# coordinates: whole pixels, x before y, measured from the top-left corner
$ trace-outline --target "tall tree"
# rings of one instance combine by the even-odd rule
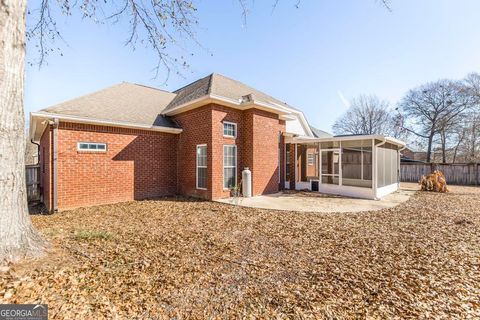
[[[351,106],[344,115],[337,119],[332,128],[335,134],[382,134],[397,137],[401,137],[400,127],[399,123],[400,119],[394,114],[390,107],[388,101],[382,100],[374,95],[362,95],[351,100]]]
[[[2,0],[0,4],[0,121],[0,254],[0,260],[14,260],[19,257],[25,255],[35,256],[41,253],[45,243],[33,228],[28,213],[24,167],[25,157],[23,92],[24,80],[25,36],[25,15],[26,1],[16,0]]]
[[[437,135],[442,133],[446,134],[446,130],[456,123],[461,115],[472,106],[471,96],[467,92],[464,85],[461,82],[448,80],[441,80],[426,84],[409,91],[400,102],[398,110],[403,118],[403,127],[409,132],[427,141],[427,162],[431,161],[432,150],[434,143],[434,139]],[[446,140],[443,147],[446,148]]]

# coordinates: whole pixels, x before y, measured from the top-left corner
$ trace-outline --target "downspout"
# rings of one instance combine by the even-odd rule
[[[39,163],[40,157],[40,144],[33,141],[33,139],[30,139],[30,141],[32,144],[37,145],[37,158],[36,165],[40,164]]]
[[[53,212],[56,212],[58,209],[58,128],[59,122],[58,118],[53,119],[52,151],[53,155],[52,159],[53,179],[52,183],[53,191]]]
[[[387,138],[383,137],[383,141],[377,144],[374,144],[375,139],[371,140],[373,141],[374,148],[373,152],[374,158],[373,164],[374,162],[374,168],[373,173],[374,171],[373,188],[375,200],[379,200],[379,198],[377,196],[377,190],[378,184],[377,180],[378,174],[378,161],[377,148],[380,146],[384,145],[386,143],[386,139]]]

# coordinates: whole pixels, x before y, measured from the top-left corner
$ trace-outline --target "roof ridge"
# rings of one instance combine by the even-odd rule
[[[207,94],[210,95],[211,93],[212,88],[213,84],[213,81],[215,73],[212,73],[208,76],[210,77],[209,80]]]
[[[135,85],[145,87],[147,88],[156,90],[172,94],[174,94],[174,93],[167,90],[154,87],[138,83],[132,82],[134,83],[129,82],[125,82],[125,81],[121,83],[126,83]]]
[[[183,89],[192,85],[200,81],[206,79],[204,78],[211,77],[213,74],[214,73],[210,74],[204,77],[198,79],[179,88],[173,91],[172,93],[177,93]]]

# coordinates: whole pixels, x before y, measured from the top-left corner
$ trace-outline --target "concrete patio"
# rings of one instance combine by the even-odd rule
[[[386,196],[380,200],[373,200],[352,198],[315,192],[293,191],[286,191],[273,194],[257,196],[249,198],[238,198],[238,205],[247,207],[290,211],[313,212],[354,212],[380,210],[386,208],[394,207],[408,200],[415,192],[418,188],[417,184],[402,184],[400,190]],[[216,200],[222,203],[235,204],[235,199],[231,198]]]

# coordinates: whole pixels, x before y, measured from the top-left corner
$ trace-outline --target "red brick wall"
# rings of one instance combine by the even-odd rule
[[[229,144],[236,145],[237,153],[237,184],[242,180],[242,171],[244,167],[244,144],[245,146],[244,135],[245,127],[243,119],[243,111],[238,110],[217,105],[212,105],[212,143],[213,159],[217,160],[213,162],[212,169],[212,199],[230,197],[230,190],[223,188],[223,181],[224,177],[223,168],[223,146]],[[223,121],[237,123],[237,134],[236,138],[224,137],[223,132]]]
[[[119,202],[137,199],[143,199],[176,193],[176,158],[177,136],[173,134],[148,131],[60,122],[58,137],[58,208],[63,209],[84,206]],[[108,144],[106,153],[77,151],[77,142],[95,142]]]
[[[237,182],[241,182],[241,174],[244,167],[249,167],[252,172],[252,194],[257,195],[279,191],[279,173],[284,161],[282,156],[279,168],[279,136],[285,129],[285,122],[278,119],[278,115],[255,109],[243,111],[212,104],[177,115],[175,119],[184,130],[180,135],[148,131],[61,122],[58,133],[58,206],[60,210],[69,208],[149,198],[176,193],[212,199],[230,196],[230,191],[223,188],[223,145],[234,143],[237,147]],[[207,144],[207,190],[196,189],[196,148],[197,144]],[[106,153],[77,151],[77,142],[95,142],[108,144]],[[223,136],[223,121],[233,122],[237,124],[237,135],[236,139]],[[52,176],[48,170],[42,178],[42,183],[46,186],[47,204],[52,203],[47,181]],[[41,149],[50,150],[50,131],[46,131],[41,142]],[[47,159],[51,159],[50,152]]]
[[[177,154],[178,168],[178,193],[180,194],[211,199],[212,190],[211,179],[207,179],[207,190],[196,189],[196,146],[200,144],[207,144],[207,176],[210,176],[212,165],[212,156],[211,139],[212,133],[211,129],[212,113],[211,106],[206,106],[185,112],[175,117],[175,121],[182,127],[183,131],[178,138]]]
[[[53,208],[51,187],[52,183],[51,167],[52,163],[51,142],[52,131],[49,125],[45,130],[40,140],[40,157],[39,161],[40,167],[40,186],[42,190],[43,201],[48,211],[51,211]]]
[[[252,172],[252,194],[255,195],[272,193],[279,191],[279,145],[280,133],[285,131],[285,122],[278,119],[278,115],[256,109],[249,109],[244,112],[245,133],[245,158],[244,165],[249,167]]]
[[[223,188],[223,146],[227,144],[235,144],[237,148],[237,183],[241,181],[241,174],[244,167],[248,167],[252,170],[253,194],[273,193],[279,190],[279,170],[278,166],[279,148],[279,134],[285,130],[285,122],[279,120],[277,115],[259,110],[253,109],[242,111],[214,104],[206,106],[177,115],[175,119],[184,130],[179,137],[178,165],[179,171],[178,185],[180,194],[198,196],[210,199],[222,198],[230,196],[230,191]],[[208,181],[206,191],[196,189],[196,144],[207,144],[208,167],[207,171]],[[223,136],[223,121],[233,122],[237,124],[237,135],[235,139]]]
[[[307,148],[307,153],[305,161],[306,161],[306,174],[307,178],[313,178],[317,179],[318,177],[319,156],[317,153],[317,148],[315,147],[311,147]],[[313,165],[310,165],[308,161],[309,156],[307,155],[313,155],[314,159]]]

